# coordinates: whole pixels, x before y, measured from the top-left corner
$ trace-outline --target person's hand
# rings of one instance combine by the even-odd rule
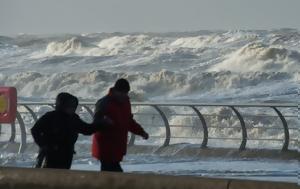
[[[144,132],[144,134],[142,136],[144,140],[150,139],[149,138],[149,134],[146,132]]]

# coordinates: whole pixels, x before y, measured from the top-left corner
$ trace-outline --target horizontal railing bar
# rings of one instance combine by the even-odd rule
[[[247,138],[247,140],[263,141],[282,141],[285,139],[274,139],[264,138],[260,139],[252,138]],[[217,139],[224,140],[222,139],[227,140],[241,140],[241,138],[224,138],[214,137],[210,138],[210,137],[207,139],[215,139],[215,140]],[[175,138],[190,139],[201,139],[201,137],[190,137],[178,136],[174,136],[171,138]]]
[[[210,117],[237,117],[236,115],[232,115],[218,114],[202,114],[203,116]],[[278,116],[274,115],[249,115],[243,114],[243,117],[271,117],[278,118]],[[184,116],[195,117],[199,117],[195,114],[167,114],[166,112],[166,115],[171,116]],[[153,113],[152,114],[146,113],[133,113],[135,115],[153,116],[159,116],[159,114]],[[284,115],[284,117],[292,117],[296,118],[299,116],[295,115]],[[19,111],[19,113],[26,114],[30,114],[29,112],[25,111]],[[38,112],[34,112],[33,110],[33,113],[38,114]],[[87,112],[84,113],[88,114]],[[82,112],[81,114],[83,114]]]
[[[197,128],[196,124],[195,126],[191,125],[170,125],[170,127],[181,128]],[[210,128],[225,129],[242,129],[239,127],[222,127],[212,126],[208,126],[208,130]]]
[[[246,128],[251,130],[252,129],[257,129],[272,130],[283,130],[283,128],[277,127],[246,127]],[[241,129],[238,127],[220,127],[214,126],[210,126],[207,128],[212,128],[225,129],[229,128],[236,129]],[[288,129],[295,130],[300,129],[298,128],[290,128]]]
[[[273,130],[283,130],[283,128],[277,127],[247,127],[247,129],[258,129]],[[170,125],[170,127],[186,128],[197,128],[197,125]],[[213,126],[208,126],[208,130],[210,128],[225,129],[242,129],[239,127],[229,127],[231,126],[227,127]],[[300,128],[288,128],[291,130],[297,130]],[[147,126],[155,126],[153,125],[147,124],[149,125]],[[145,125],[144,123],[143,125]]]
[[[247,127],[247,129],[258,129],[273,130],[283,130],[283,128],[277,127]],[[291,130],[297,130],[300,128],[288,128]]]
[[[231,115],[215,114],[202,114],[203,116],[208,117],[238,117],[235,115]],[[278,118],[278,116],[274,115],[247,115],[243,114],[243,117],[263,117]],[[195,117],[199,117],[195,114],[167,114],[166,112],[166,115],[171,116],[184,116]],[[159,116],[159,114],[155,114],[153,113],[154,114],[142,113],[133,113],[134,115],[149,116]],[[295,115],[284,115],[284,117],[291,117],[296,118],[299,116]]]
[[[242,107],[276,107],[280,108],[281,107],[285,107],[298,108],[298,107],[297,103],[268,103],[248,104],[244,104],[216,103],[164,103],[144,102],[143,103],[137,102],[132,102],[131,104],[134,106],[150,106],[154,105],[159,106],[196,106],[194,107],[205,106],[209,107],[212,106],[224,106],[229,107],[227,106]],[[18,104],[23,105],[41,105],[54,104],[54,102],[50,102],[21,102]],[[80,105],[95,105],[96,99],[95,102],[80,102]]]
[[[247,138],[247,140],[255,140],[260,141],[258,140],[273,141],[282,141],[285,139],[280,139],[264,138],[260,139],[256,138]],[[220,140],[224,139],[227,140],[241,140],[241,138],[233,138],[217,137],[210,137],[207,139]],[[172,136],[172,138],[181,138],[190,139],[188,138],[193,139],[202,139],[202,137],[192,137],[176,136]],[[150,138],[162,138],[163,140],[164,136],[151,136],[150,134]],[[290,139],[290,141],[299,141],[296,139]]]
[[[176,136],[172,136],[172,138],[178,138],[191,139],[203,139],[200,137],[186,137]]]
[[[236,115],[232,115],[216,114],[203,114],[203,116],[208,117],[237,117]],[[278,116],[274,115],[251,115],[243,114],[243,117],[267,117],[274,118],[278,118]],[[287,115],[289,116],[283,115],[286,117],[295,117],[295,118],[299,116],[296,115]],[[242,111],[241,113],[243,113]]]
[[[274,115],[251,115],[243,114],[243,117],[277,117],[278,119],[278,116]],[[295,115],[284,115],[284,117],[295,117],[295,118],[299,116]],[[243,113],[242,111],[241,113]]]
[[[247,140],[258,141],[282,141],[285,139],[272,139],[264,138],[260,139],[254,138],[247,138]],[[207,139],[218,140],[241,140],[241,138],[225,138],[219,137],[221,138],[217,137],[210,137]],[[202,139],[202,137],[185,137],[177,136],[173,136],[170,138],[175,138],[192,139]],[[166,137],[164,136],[152,136],[150,135],[149,139],[154,138],[159,138],[163,139]],[[298,140],[296,139],[290,139],[290,141],[294,142],[298,142]],[[18,133],[15,135],[18,136],[22,134]]]
[[[218,137],[208,137],[208,139],[215,140],[243,140],[240,138],[232,138]]]
[[[227,106],[242,107],[273,107],[271,106],[280,107],[298,107],[298,105],[293,103],[270,103],[252,104],[235,104],[217,103],[182,103],[178,104],[174,103],[132,103],[132,105],[146,106],[150,105],[165,106],[197,106],[195,107],[202,106],[224,106],[229,107]]]
[[[267,138],[263,138],[259,139],[255,138],[249,138],[246,140],[260,141],[284,141],[284,139],[273,139],[269,138],[271,139]]]
[[[240,112],[244,114],[242,115],[248,117],[255,116],[259,116],[263,117],[267,116],[274,117],[278,117],[277,115],[273,114],[250,114],[242,111]],[[197,116],[197,114],[195,113],[167,113],[166,111],[166,115],[173,116],[174,115],[183,116]],[[154,112],[150,113],[146,113],[135,111],[131,112],[134,114],[141,115],[159,115],[159,114]],[[218,114],[216,113],[210,114],[204,113],[201,115],[208,116],[228,116],[230,115],[222,113]],[[295,114],[287,114],[286,117],[297,117],[297,115]],[[231,116],[237,116],[233,114],[232,114]]]
[[[241,138],[232,138],[218,137],[209,137],[209,139],[216,140],[241,140]],[[283,139],[258,139],[252,138],[254,139],[248,138],[246,139],[249,140],[271,140],[278,141],[276,140],[281,141],[285,140]]]

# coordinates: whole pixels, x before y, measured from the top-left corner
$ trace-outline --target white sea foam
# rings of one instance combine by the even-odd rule
[[[258,72],[270,72],[277,71],[286,72],[290,73],[295,71],[300,70],[300,55],[299,51],[295,51],[280,47],[273,47],[259,43],[252,43],[247,45],[228,55],[227,54],[227,59],[209,69],[211,71],[221,71],[228,70],[237,72],[241,73],[242,72],[247,72],[251,71]]]
[[[96,99],[105,94],[116,79],[122,77],[126,78],[131,82],[132,88],[131,93],[133,100],[141,101],[173,99],[185,98],[187,100],[190,95],[194,101],[197,96],[200,101],[206,100],[206,97],[210,97],[213,102],[214,95],[219,101],[223,93],[224,101],[227,95],[232,95],[231,100],[241,95],[245,98],[248,96],[249,99],[244,99],[237,98],[236,101],[241,100],[249,101],[255,94],[257,99],[263,101],[266,94],[271,99],[273,95],[276,99],[281,92],[283,98],[289,98],[283,95],[296,95],[298,83],[294,81],[296,76],[281,72],[272,72],[268,73],[256,72],[243,73],[221,72],[205,72],[194,75],[181,74],[164,70],[163,71],[150,73],[114,73],[102,71],[98,71],[71,73],[53,73],[49,74],[33,72],[16,73],[8,76],[0,73],[1,85],[16,86],[20,96],[30,98],[36,97],[49,98],[54,98],[58,92],[67,91],[75,94],[83,99]],[[282,88],[279,94],[278,87]],[[267,87],[264,84],[272,85]]]

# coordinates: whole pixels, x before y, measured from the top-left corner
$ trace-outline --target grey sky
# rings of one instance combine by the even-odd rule
[[[300,16],[300,0],[79,0],[0,0],[0,34],[33,33],[73,33],[96,32],[115,32],[119,31],[128,32],[143,31],[147,32],[154,31],[158,32],[177,31],[186,31],[212,29],[262,29],[285,28],[300,28],[300,24],[299,20]]]

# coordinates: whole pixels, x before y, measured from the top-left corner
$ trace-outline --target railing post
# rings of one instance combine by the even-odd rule
[[[19,149],[18,153],[23,153],[25,151],[26,147],[26,130],[24,122],[22,116],[21,118],[21,114],[17,111],[17,112],[16,116],[20,127],[21,135],[21,140]]]
[[[37,120],[37,116],[32,109],[28,106],[27,105],[23,105],[31,115],[34,120],[35,123]]]
[[[208,130],[206,122],[204,117],[198,109],[194,106],[190,106],[195,112],[199,118],[202,124],[203,130],[203,139],[202,143],[201,148],[207,148],[208,138]]]
[[[9,142],[15,142],[16,134],[16,127],[15,123],[11,123],[11,136],[9,140]]]
[[[94,112],[86,105],[80,105],[84,108],[85,108],[90,115],[92,120],[93,118],[94,120]]]
[[[282,149],[282,151],[286,151],[288,150],[289,142],[289,130],[288,125],[286,121],[286,120],[282,114],[277,108],[273,106],[274,107],[272,107],[277,114],[281,120],[283,125],[284,133],[285,137]]]
[[[164,122],[166,130],[166,136],[163,146],[164,147],[168,146],[170,144],[171,134],[170,127],[167,117],[166,117],[164,112],[156,105],[151,105],[160,115]]]
[[[131,133],[130,138],[128,144],[128,146],[133,146],[135,141],[135,134]]]
[[[233,106],[229,106],[234,112],[237,116],[240,122],[242,130],[242,140],[239,150],[242,151],[246,149],[247,137],[247,131],[244,120],[242,116],[237,109]]]

